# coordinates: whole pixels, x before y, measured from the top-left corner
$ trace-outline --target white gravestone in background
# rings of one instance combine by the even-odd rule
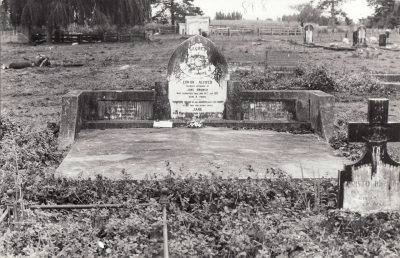
[[[175,119],[180,118],[213,118],[222,119],[227,97],[227,81],[229,77],[226,60],[211,41],[201,36],[194,36],[181,44],[174,53],[170,60],[168,67],[168,93],[171,109],[171,118]]]
[[[313,43],[313,26],[311,25],[306,25],[305,28],[305,43]]]

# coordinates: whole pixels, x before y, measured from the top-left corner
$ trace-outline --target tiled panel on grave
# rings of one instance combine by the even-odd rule
[[[98,120],[147,120],[152,119],[153,113],[153,103],[146,101],[98,101]]]
[[[284,100],[279,100],[257,101],[244,101],[241,106],[242,110],[243,120],[248,120],[253,121],[251,120],[268,121],[291,121],[295,120],[296,114],[296,100]]]

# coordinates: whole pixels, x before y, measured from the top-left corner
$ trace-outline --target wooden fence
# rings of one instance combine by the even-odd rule
[[[126,34],[117,33],[113,34],[104,33],[102,34],[60,34],[52,35],[52,41],[55,43],[83,43],[106,42],[129,42],[137,40],[143,40],[147,39],[148,33],[144,32],[145,33],[131,34],[132,33]],[[36,34],[32,36],[32,42],[37,43],[41,43],[46,41],[46,34]]]

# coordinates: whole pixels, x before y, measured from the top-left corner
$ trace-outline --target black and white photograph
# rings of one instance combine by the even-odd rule
[[[172,258],[399,258],[400,251],[400,0],[0,0],[1,35],[0,50],[0,257],[86,258],[95,257]]]

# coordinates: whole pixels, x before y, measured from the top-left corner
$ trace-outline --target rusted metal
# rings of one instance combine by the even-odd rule
[[[121,208],[128,207],[128,205],[122,204],[92,204],[88,205],[26,205],[26,208],[33,209],[83,209],[102,208]],[[137,204],[134,206],[142,207],[146,207],[150,205],[149,203],[143,203],[141,204]]]

